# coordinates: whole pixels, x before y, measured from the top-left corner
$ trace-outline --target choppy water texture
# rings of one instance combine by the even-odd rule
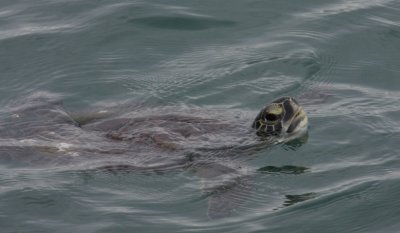
[[[70,0],[46,1],[2,0],[0,7],[0,232],[351,232],[400,232],[399,146],[400,136],[400,3],[392,0],[308,1],[108,1]],[[296,96],[309,114],[309,136],[288,144],[262,145],[250,129],[251,122],[263,105],[282,95]],[[136,118],[135,133],[124,131],[129,140],[117,142],[100,127],[115,127],[98,124],[99,119],[80,128],[74,118],[86,123],[88,112],[91,117],[122,118]]]

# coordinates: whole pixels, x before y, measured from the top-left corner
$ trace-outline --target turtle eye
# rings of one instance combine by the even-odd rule
[[[275,114],[269,113],[268,112],[265,116],[265,119],[268,121],[273,122],[278,120],[279,116]]]

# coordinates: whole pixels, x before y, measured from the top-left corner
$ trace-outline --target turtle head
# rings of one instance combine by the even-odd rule
[[[252,125],[252,127],[256,129],[258,135],[263,136],[273,136],[271,135],[281,136],[290,135],[306,131],[308,123],[308,119],[306,113],[296,100],[292,97],[282,97],[275,100],[270,104],[263,108],[257,116]]]

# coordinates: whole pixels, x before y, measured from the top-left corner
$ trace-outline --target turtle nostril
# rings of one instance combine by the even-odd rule
[[[268,112],[265,116],[266,120],[269,121],[274,121],[278,120],[278,115],[273,114],[269,113]]]

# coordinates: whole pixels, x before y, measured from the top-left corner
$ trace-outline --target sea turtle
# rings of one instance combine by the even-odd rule
[[[300,104],[292,97],[281,97],[264,107],[254,119],[253,112],[249,112],[182,106],[145,107],[139,104],[126,106],[118,111],[107,111],[103,110],[87,114],[66,113],[61,103],[52,95],[40,93],[15,103],[1,113],[0,130],[0,159],[11,158],[15,160],[34,162],[39,159],[39,163],[47,162],[56,164],[85,162],[91,164],[90,169],[112,172],[127,171],[132,172],[165,171],[181,169],[189,169],[203,179],[203,191],[214,194],[209,196],[209,217],[226,216],[235,206],[230,196],[238,191],[243,191],[243,185],[247,186],[246,178],[254,174],[254,169],[250,169],[242,162],[252,154],[272,144],[291,140],[306,134],[308,121],[306,113]],[[258,171],[284,172],[302,172],[306,168],[293,166],[279,167],[266,166],[258,169]]]

